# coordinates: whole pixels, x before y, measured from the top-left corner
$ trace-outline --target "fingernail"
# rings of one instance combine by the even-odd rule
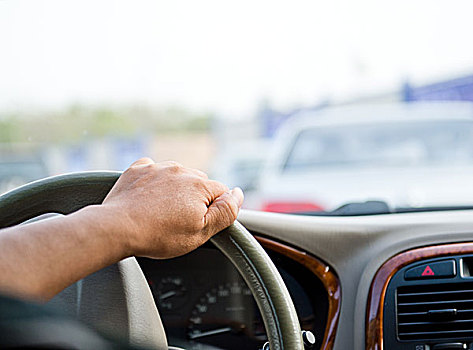
[[[244,195],[242,189],[238,187],[235,187],[235,188],[231,190],[231,194],[237,199],[237,201],[240,208],[242,204],[244,199]]]

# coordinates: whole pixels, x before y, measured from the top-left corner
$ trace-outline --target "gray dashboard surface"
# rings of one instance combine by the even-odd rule
[[[315,217],[268,213],[242,210],[239,219],[249,230],[290,244],[312,254],[329,264],[340,278],[342,296],[340,319],[334,349],[339,350],[353,349],[360,350],[365,349],[365,320],[367,299],[371,282],[377,270],[386,260],[400,252],[418,247],[445,243],[473,241],[473,210],[380,215],[351,217]]]

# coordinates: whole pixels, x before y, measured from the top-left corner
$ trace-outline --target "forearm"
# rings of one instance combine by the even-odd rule
[[[128,256],[129,252],[120,226],[119,217],[107,214],[107,208],[92,206],[83,209],[71,215],[65,216],[7,229],[0,231],[0,244],[2,251],[0,258],[0,291],[6,293],[27,298],[39,300],[47,300],[69,285],[98,270],[114,263]]]
[[[243,194],[240,189],[229,190],[225,185],[208,179],[200,170],[185,168],[173,162],[155,163],[146,157],[137,161],[123,173],[101,205],[87,207],[70,215],[6,229],[0,231],[0,292],[19,297],[40,300],[47,300],[71,284],[90,274],[131,255],[144,256],[159,259],[170,258],[185,254],[201,245],[216,233],[233,223],[243,202]]]

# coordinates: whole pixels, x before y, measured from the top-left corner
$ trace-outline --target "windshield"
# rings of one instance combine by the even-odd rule
[[[420,209],[473,206],[473,144],[473,46],[470,37],[473,30],[472,1],[408,1],[384,2],[375,0],[315,2],[242,1],[233,3],[211,0],[195,1],[113,0],[0,0],[0,193],[36,179],[69,172],[92,170],[124,170],[139,157],[148,156],[156,161],[171,160],[205,171],[213,178],[245,191],[245,208],[290,213],[330,213],[347,204],[377,201],[390,209],[401,208]],[[370,213],[372,206],[362,206]]]
[[[426,166],[473,165],[473,122],[464,122],[433,121],[429,122],[409,122],[387,123],[375,125],[352,125],[333,127],[307,128],[299,134],[284,167],[286,171],[316,171],[321,168],[330,168],[387,167],[391,166],[404,167]]]

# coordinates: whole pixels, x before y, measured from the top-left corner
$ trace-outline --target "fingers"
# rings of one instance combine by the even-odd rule
[[[240,188],[236,188],[231,191],[225,192],[211,203],[205,216],[204,217],[204,229],[209,237],[229,226],[235,221],[244,199],[243,193]]]
[[[237,200],[239,208],[241,208],[242,205],[244,200],[244,195],[242,189],[238,187],[235,187],[231,192],[231,193]]]
[[[208,180],[203,182],[207,191],[207,199],[208,203],[207,204],[208,206],[215,200],[226,192],[229,192],[229,188],[225,185],[220,182],[213,180]]]
[[[151,158],[145,157],[139,159],[130,165],[130,167],[134,167],[137,166],[153,164],[155,163]]]
[[[200,183],[200,191],[204,190],[207,198],[207,211],[204,217],[204,231],[209,237],[227,227],[231,225],[236,219],[244,198],[241,188],[236,188],[230,191],[227,186],[217,181],[209,180],[207,175],[203,172],[196,169],[186,168],[177,162],[169,161],[156,163],[151,159],[146,157],[138,160],[133,163],[130,168],[138,167],[155,164],[157,168],[170,172],[176,176],[181,176],[186,173],[199,178],[198,183]],[[185,181],[183,177],[181,181]]]

